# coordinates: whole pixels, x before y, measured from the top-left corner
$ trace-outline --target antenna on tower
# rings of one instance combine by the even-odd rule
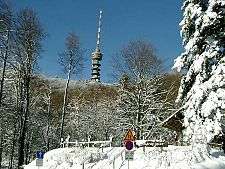
[[[97,36],[96,50],[96,51],[100,51],[100,40],[101,26],[102,12],[102,10],[100,10],[99,15],[98,29]]]
[[[96,48],[95,52],[92,53],[92,69],[91,78],[92,82],[100,82],[100,66],[101,66],[100,62],[102,59],[103,54],[101,53],[100,48],[100,40],[101,26],[102,12],[100,9],[99,20],[98,24],[97,39]]]

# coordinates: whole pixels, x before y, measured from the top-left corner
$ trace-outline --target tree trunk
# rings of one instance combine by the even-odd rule
[[[3,148],[3,142],[4,138],[4,134],[2,131],[0,141],[0,169],[2,168],[2,162]]]
[[[23,92],[23,85],[21,75],[21,71],[17,72],[19,73],[17,78],[18,78],[16,89],[16,105],[17,117],[15,121],[13,141],[12,145],[10,161],[9,169],[12,169],[13,167],[13,160],[14,156],[15,148],[17,141],[19,141],[17,137],[16,136],[18,132],[19,134],[19,138],[21,134],[21,130],[23,122],[23,111],[22,102],[24,101]],[[20,66],[19,69],[17,70],[20,70]],[[18,150],[19,152],[19,149]]]
[[[9,31],[7,31],[7,37],[6,46],[6,50],[4,56],[3,61],[2,76],[0,82],[0,109],[2,106],[2,101],[3,91],[5,76],[6,64],[8,56],[9,44]],[[0,169],[1,169],[2,163],[1,165],[2,161],[3,147],[2,140],[3,142],[3,134],[1,134],[1,136],[0,141],[1,139],[0,148]],[[3,126],[2,122],[3,124],[3,118],[4,117],[0,116],[0,124],[1,122],[0,126],[2,127]]]
[[[139,85],[141,84],[138,84],[138,92],[139,90],[138,97],[138,110],[136,120],[136,125],[137,129],[135,130],[137,130],[136,137],[137,140],[142,139],[140,138],[141,136],[141,126],[140,128],[141,122],[141,112],[142,114],[141,109],[141,87]]]
[[[29,104],[30,98],[29,98],[30,82],[30,74],[29,72],[27,77],[25,77],[25,99],[26,101],[24,113],[24,119],[22,125],[20,138],[19,136],[19,142],[18,159],[18,168],[24,164],[24,154],[25,156],[24,152],[26,136],[27,131],[27,127],[29,115]]]
[[[12,169],[13,165],[14,151],[15,151],[14,148],[15,150],[16,138],[16,133],[17,129],[16,131],[16,126],[15,124],[13,135],[12,145],[10,157],[9,168],[10,169]]]
[[[3,62],[2,75],[0,83],[0,107],[2,106],[2,102],[3,90],[5,77],[5,73],[7,61],[8,56],[9,44],[9,31],[7,31],[7,37],[6,46],[6,50],[4,55]]]
[[[25,164],[27,165],[29,162],[29,150],[30,146],[29,145],[29,141],[26,142],[25,151]]]
[[[48,108],[47,123],[47,129],[46,134],[47,140],[46,142],[47,146],[46,144],[47,148],[47,151],[49,151],[49,133],[50,123],[50,119],[51,105],[51,86],[50,89],[48,100]]]
[[[64,93],[64,97],[63,108],[61,122],[61,126],[60,137],[60,141],[61,143],[61,138],[63,138],[64,126],[65,116],[66,110],[67,102],[68,88],[70,80],[71,70],[69,69],[68,73],[67,80]]]

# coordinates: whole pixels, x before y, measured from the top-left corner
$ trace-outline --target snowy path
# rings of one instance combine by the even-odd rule
[[[100,161],[96,164],[97,165],[92,168],[95,169],[105,169],[105,166],[113,167],[113,162],[115,157],[116,159],[115,158],[115,163],[114,163],[116,168],[120,168],[119,167],[121,164],[124,158],[123,151],[124,153],[124,148],[122,147],[116,147],[112,149],[112,150],[108,152],[106,157],[108,158],[105,159]],[[118,159],[121,158],[121,160]]]

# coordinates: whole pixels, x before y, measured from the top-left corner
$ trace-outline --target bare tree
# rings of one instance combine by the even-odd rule
[[[142,79],[137,83],[132,83],[124,76],[121,82],[121,86],[118,92],[119,96],[117,102],[117,118],[116,128],[121,132],[126,129],[131,128],[136,132],[137,139],[158,139],[164,137],[165,139],[165,134],[168,134],[168,130],[163,129],[159,124],[163,122],[167,118],[172,114],[171,109],[175,108],[174,104],[175,100],[174,92],[178,90],[174,83],[168,81],[169,75],[159,75],[154,77],[146,79]]]
[[[2,105],[2,101],[3,89],[5,75],[7,60],[9,56],[10,50],[10,33],[12,29],[12,25],[13,23],[12,18],[13,20],[12,10],[10,6],[7,2],[3,1],[0,1],[0,20],[2,29],[0,31],[0,40],[1,48],[0,53],[2,60],[2,74],[0,82],[0,106]]]
[[[32,9],[26,8],[20,11],[17,16],[16,21],[16,40],[17,46],[16,55],[16,59],[21,76],[21,102],[20,107],[21,105],[20,120],[21,118],[20,125],[19,145],[18,154],[18,168],[24,163],[24,155],[25,143],[28,126],[29,114],[30,92],[30,85],[34,67],[37,62],[38,57],[42,47],[41,42],[44,36],[44,33],[38,17],[36,13]]]
[[[67,79],[64,92],[63,106],[62,111],[61,124],[60,135],[60,139],[63,138],[65,116],[66,112],[67,101],[68,89],[72,73],[73,74],[79,74],[81,71],[83,67],[83,51],[80,46],[79,38],[73,33],[69,33],[69,34],[66,39],[65,46],[66,44],[66,48],[65,51],[59,54],[59,62],[62,67],[63,67],[64,71],[67,75]]]
[[[0,84],[0,108],[2,108],[3,89],[4,85],[6,70],[7,60],[9,56],[10,50],[10,32],[12,28],[12,11],[11,7],[7,1],[5,1],[1,0],[0,3],[0,56],[2,60],[2,66]],[[0,114],[0,157],[0,168],[1,168],[3,149],[3,142],[5,134],[5,130],[6,126],[3,125],[4,121],[3,114]],[[1,113],[3,112],[1,109]]]
[[[50,123],[51,119],[50,121],[51,107],[52,92],[52,88],[49,83],[48,81],[47,83],[47,90],[48,88],[47,97],[47,106],[48,104],[47,108],[48,106],[47,111],[47,124],[46,139],[46,145],[48,152],[49,150],[49,146],[50,142],[49,139],[50,141],[49,135],[50,127]]]
[[[161,62],[159,58],[157,56],[154,48],[150,42],[143,40],[136,40],[134,41],[130,41],[126,46],[122,48],[120,52],[115,55],[112,59],[113,59],[113,70],[114,68],[113,74],[114,78],[120,78],[123,74],[128,75],[131,79],[135,80],[145,78],[158,73],[161,71]]]

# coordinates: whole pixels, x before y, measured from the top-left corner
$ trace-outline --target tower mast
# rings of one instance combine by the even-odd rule
[[[103,55],[100,50],[100,42],[101,28],[102,12],[103,11],[100,11],[99,16],[98,26],[97,37],[96,48],[94,52],[92,54],[92,73],[91,80],[94,82],[100,82],[100,66],[101,66],[100,62],[102,59],[102,55]]]

